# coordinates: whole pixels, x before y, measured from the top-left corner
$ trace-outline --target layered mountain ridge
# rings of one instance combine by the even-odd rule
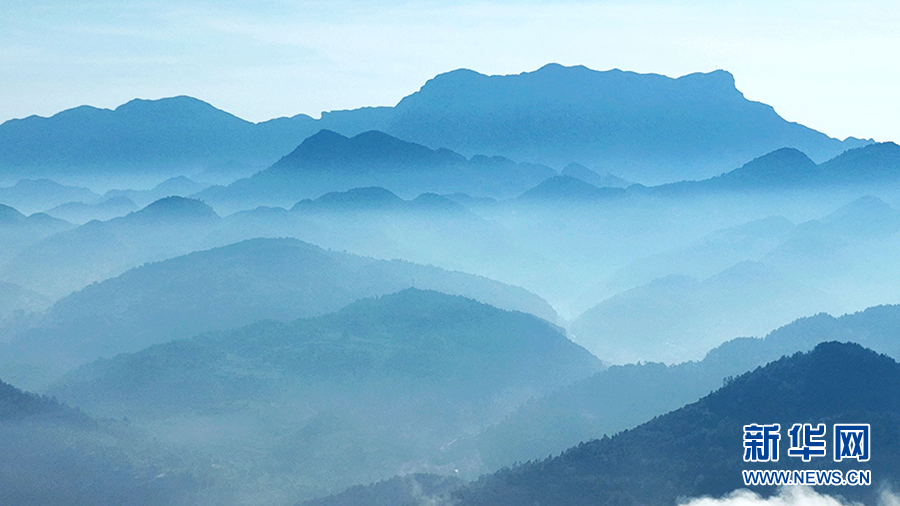
[[[66,166],[101,172],[117,167],[152,169],[167,173],[193,171],[230,162],[264,168],[319,130],[330,129],[350,137],[374,129],[433,149],[448,148],[468,157],[481,154],[561,167],[571,162],[597,167],[646,184],[709,177],[749,159],[783,147],[798,148],[820,162],[868,142],[852,139],[840,141],[780,117],[770,106],[746,100],[734,85],[734,76],[724,71],[692,74],[677,78],[615,70],[601,71],[552,64],[519,75],[489,76],[463,69],[438,75],[395,106],[324,113],[319,121],[303,115],[252,124],[191,97],[131,101],[113,110],[83,106],[46,118],[33,116],[0,124],[0,167],[25,174],[54,173]]]

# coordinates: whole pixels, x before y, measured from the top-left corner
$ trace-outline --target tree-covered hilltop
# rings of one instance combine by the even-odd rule
[[[875,501],[883,486],[896,485],[900,480],[900,363],[854,344],[822,343],[811,352],[794,354],[731,380],[727,385],[699,401],[617,435],[580,444],[557,457],[506,469],[485,477],[458,493],[458,505],[518,505],[527,504],[580,505],[613,504],[621,505],[672,504],[678,499],[706,495],[719,496],[744,486],[741,469],[871,469],[873,487],[839,486],[822,490],[856,500]],[[831,460],[832,443],[828,443],[828,457],[807,463],[785,455],[789,445],[787,432],[793,423],[827,424],[826,441],[831,441],[833,423],[867,423],[871,425],[871,459],[867,462]],[[781,424],[781,459],[776,463],[743,462],[743,426],[755,423]],[[761,492],[772,493],[774,488],[759,488]]]
[[[0,363],[39,364],[61,374],[70,368],[101,357],[109,358],[118,353],[137,351],[148,346],[213,330],[223,330],[265,319],[290,320],[333,312],[360,298],[385,294],[413,286],[467,296],[507,309],[531,312],[549,320],[556,320],[556,314],[546,301],[526,290],[480,277],[402,261],[385,261],[327,250],[293,239],[253,239],[134,268],[117,277],[89,286],[58,301],[32,329],[21,333]],[[55,350],[49,358],[45,352],[49,349]],[[45,381],[53,379],[48,372]]]
[[[230,331],[213,333],[163,344],[82,366],[58,380],[48,392],[91,413],[107,416],[128,416],[136,426],[146,427],[161,438],[183,439],[183,435],[210,425],[228,428],[220,432],[207,432],[186,444],[198,451],[207,451],[228,462],[229,472],[278,476],[285,481],[281,489],[296,500],[334,493],[351,485],[381,480],[408,470],[430,472],[458,469],[470,477],[481,470],[477,461],[448,459],[454,441],[498,421],[529,398],[545,394],[602,369],[600,361],[569,340],[561,329],[530,314],[502,310],[467,298],[418,289],[408,289],[390,295],[360,300],[335,313],[288,323],[265,321]],[[272,491],[261,476],[239,484],[245,491],[260,487]]]
[[[900,327],[900,305],[872,307],[864,311],[835,318],[826,314],[800,319],[771,332],[763,338],[735,338],[713,349],[701,361],[691,361],[669,366],[651,362],[612,366],[585,379],[525,404],[501,422],[476,435],[462,439],[453,446],[457,455],[479,455],[486,471],[558,453],[581,442],[617,433],[696,400],[721,387],[724,381],[788,355],[813,348],[820,343],[833,340],[854,342],[895,359],[900,358],[900,349],[896,329]]]
[[[392,380],[413,390],[438,390],[462,402],[476,398],[483,402],[493,402],[494,396],[508,394],[525,398],[583,378],[602,368],[600,361],[566,338],[563,330],[530,314],[506,311],[463,297],[416,289],[407,289],[394,294],[356,301],[336,313],[291,322],[263,321],[237,329],[175,341],[88,364],[62,377],[50,391],[55,395],[96,412],[111,414],[128,405],[135,411],[128,416],[149,417],[158,409],[166,412],[193,411],[215,406],[222,408],[235,400],[248,399],[248,388],[259,388],[258,396],[278,395],[282,387],[297,382],[305,389],[320,381],[335,388],[391,388]],[[455,410],[452,402],[446,400],[446,409]]]

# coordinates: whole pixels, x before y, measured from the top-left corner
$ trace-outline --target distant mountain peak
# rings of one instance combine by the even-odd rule
[[[457,213],[462,212],[467,212],[466,208],[462,205],[445,196],[440,195],[433,193],[422,193],[411,202],[428,210],[435,210],[447,212],[453,212]]]
[[[879,198],[871,195],[865,195],[839,208],[822,219],[823,223],[836,226],[847,232],[859,235],[879,236],[886,237],[896,233],[900,228],[900,212]]]
[[[306,145],[331,145],[336,142],[344,142],[350,139],[346,136],[329,129],[322,129],[305,139],[301,144],[301,146]]]
[[[756,158],[739,168],[723,174],[711,180],[719,185],[744,187],[753,186],[789,186],[811,181],[820,172],[818,167],[806,154],[795,148],[785,147]]]
[[[343,192],[331,192],[322,196],[315,200],[315,202],[329,206],[356,205],[363,205],[367,207],[374,204],[379,206],[400,204],[404,201],[395,194],[384,188],[380,187],[367,187],[363,188],[356,188]]]
[[[158,200],[150,204],[144,208],[129,215],[129,216],[147,219],[218,219],[219,217],[211,207],[199,200],[175,196],[170,196]]]
[[[824,174],[832,181],[852,184],[900,177],[900,146],[893,142],[881,142],[867,145],[847,150],[832,159],[825,162],[820,166]]]
[[[825,217],[823,221],[831,221],[850,214],[854,214],[858,212],[869,214],[874,213],[880,214],[887,213],[895,214],[897,211],[880,198],[872,195],[864,195],[845,205]]]
[[[153,113],[158,114],[162,113],[167,114],[184,114],[211,113],[231,116],[230,114],[220,110],[208,103],[202,100],[188,96],[183,95],[158,99],[134,99],[117,107],[114,111],[131,115]]]
[[[519,198],[525,200],[590,200],[624,195],[625,190],[618,188],[599,188],[578,178],[567,175],[562,175],[549,178],[533,188],[523,193]]]
[[[13,207],[2,204],[0,204],[0,224],[7,224],[19,222],[26,219],[25,215],[21,213]]]
[[[367,131],[352,137],[347,137],[333,131],[323,129],[303,141],[297,148],[274,165],[272,169],[295,168],[313,168],[317,169],[355,164],[355,170],[363,170],[363,165],[372,169],[388,163],[393,167],[440,163],[464,163],[465,158],[448,150],[434,150],[422,145],[405,141],[380,131]]]
[[[678,81],[685,83],[695,82],[725,90],[732,90],[740,94],[740,90],[737,90],[734,76],[728,70],[718,69],[710,72],[698,72],[687,74],[676,79]]]
[[[560,173],[561,176],[571,176],[591,184],[599,188],[607,187],[626,188],[632,183],[616,176],[608,173],[604,176],[593,170],[580,164],[574,162],[565,166]]]

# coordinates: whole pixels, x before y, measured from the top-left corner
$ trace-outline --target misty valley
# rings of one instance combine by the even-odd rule
[[[277,506],[671,505],[742,489],[741,470],[762,468],[743,459],[742,427],[752,423],[789,423],[866,423],[872,427],[872,458],[866,462],[827,462],[837,470],[870,469],[874,487],[816,487],[822,491],[871,505],[900,480],[900,145],[853,138],[839,140],[780,117],[770,106],[745,99],[727,71],[669,77],[553,65],[517,75],[487,76],[463,69],[439,75],[392,107],[372,107],[251,123],[191,97],[131,101],[113,110],[84,107],[0,124],[0,505],[268,505]],[[806,470],[820,466],[784,456],[771,469]],[[767,485],[753,490],[767,496],[783,492]]]

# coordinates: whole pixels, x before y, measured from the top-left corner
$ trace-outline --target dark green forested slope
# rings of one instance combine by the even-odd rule
[[[765,338],[739,338],[729,341],[710,351],[704,359],[670,366],[658,363],[647,363],[613,366],[586,379],[523,406],[500,423],[477,435],[458,442],[455,449],[460,455],[478,454],[488,470],[557,453],[578,443],[630,428],[651,418],[696,400],[721,386],[726,378],[739,375],[787,355],[814,348],[819,343],[832,340],[855,342],[896,359],[900,358],[900,306],[876,306],[864,311],[835,318],[826,314],[800,319],[770,333]]]
[[[875,487],[828,487],[827,493],[837,493],[856,500],[875,501],[883,485],[897,484],[900,477],[900,368],[894,360],[856,345],[831,342],[818,345],[812,352],[795,354],[743,375],[698,402],[611,437],[587,442],[545,461],[534,462],[486,476],[458,494],[459,505],[522,505],[673,504],[677,498],[724,494],[744,486],[740,469],[870,469]],[[833,423],[870,423],[872,428],[872,446],[870,462],[843,461],[835,464],[830,455],[807,464],[783,454],[789,446],[786,430],[794,423],[825,423],[828,427],[827,441],[831,439]],[[780,423],[782,428],[782,458],[776,463],[743,463],[742,426],[753,423]]]

